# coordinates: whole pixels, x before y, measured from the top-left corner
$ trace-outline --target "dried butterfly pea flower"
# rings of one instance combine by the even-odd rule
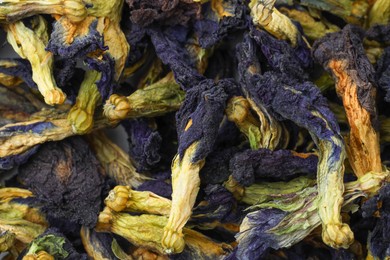
[[[83,82],[81,84],[79,92],[77,96],[75,105],[71,109],[68,114],[67,118],[69,122],[72,126],[73,131],[78,134],[85,134],[91,132],[94,125],[93,118],[97,106],[101,100],[101,96],[98,90],[97,84],[101,79],[102,74],[96,71],[91,70],[86,72]]]
[[[283,118],[291,120],[298,125],[308,130],[319,149],[319,161],[317,169],[318,190],[319,202],[319,211],[323,224],[323,238],[324,242],[334,247],[347,247],[353,242],[353,234],[347,225],[341,222],[341,218],[339,214],[342,202],[343,182],[343,163],[345,156],[343,141],[340,135],[339,128],[334,116],[328,107],[327,101],[321,94],[318,88],[310,82],[302,82],[287,75],[274,72],[267,72],[262,75],[255,73],[259,70],[254,69],[249,57],[255,53],[255,46],[250,41],[249,37],[245,37],[244,42],[238,49],[238,56],[240,60],[239,66],[241,66],[240,77],[246,84],[242,86],[251,100],[259,106],[263,107],[273,114]]]
[[[22,59],[2,59],[0,62],[0,71],[2,75],[2,85],[11,87],[15,87],[19,85],[24,82],[31,88],[37,88],[37,84],[33,81],[32,76],[31,64],[27,61]]]
[[[31,259],[50,259],[55,260],[54,256],[64,258],[68,257],[68,253],[63,249],[63,245],[65,242],[65,238],[61,237],[57,237],[53,235],[47,235],[45,236],[36,238],[31,244],[29,249],[27,253],[23,258],[24,260]],[[46,247],[50,252],[45,251]]]
[[[102,10],[96,11],[96,17],[102,17],[99,15],[104,15],[104,27],[102,33],[104,37],[104,43],[108,48],[107,53],[112,57],[115,62],[115,73],[113,77],[115,81],[118,81],[121,75],[125,65],[130,48],[125,35],[120,27],[120,23],[123,4],[123,0],[116,0],[109,3],[103,0],[104,1],[99,1],[101,5]],[[93,7],[91,9],[91,14],[94,15],[93,11],[95,6],[98,8],[96,2],[97,1],[93,1]]]
[[[180,90],[171,73],[170,73],[157,82],[143,89],[139,89],[127,97],[121,96],[114,94],[107,100],[104,106],[104,114],[108,119],[114,123],[127,118],[150,117],[162,115],[169,112],[178,110],[184,98],[184,92]]]
[[[25,22],[29,24],[27,25],[22,21],[20,21],[3,26],[7,32],[7,40],[12,45],[14,50],[23,58],[30,61],[32,70],[32,78],[44,98],[46,103],[50,105],[61,104],[65,101],[66,96],[59,87],[58,88],[53,75],[53,57],[50,52],[45,51],[45,47],[48,41],[47,26],[45,19],[41,16],[36,16]]]
[[[252,209],[259,209],[248,214],[245,218],[241,225],[240,230],[236,237],[239,244],[232,256],[240,258],[256,259],[266,256],[267,252],[272,248],[277,249],[291,246],[302,240],[321,224],[321,220],[318,209],[320,205],[316,186],[307,186],[307,183],[294,180],[291,184],[296,185],[290,187],[289,182],[282,185],[295,191],[291,193],[285,194],[266,189],[264,193],[269,192],[272,194],[262,195],[267,200],[253,206]],[[386,181],[389,176],[389,171],[378,173],[371,172],[365,175],[353,182],[346,183],[345,187],[343,209],[350,212],[355,199],[362,196],[367,197],[375,195],[378,190]]]
[[[249,142],[251,149],[257,149],[267,146],[263,142],[269,138],[263,138],[263,135],[267,135],[268,131],[262,131],[263,124],[260,123],[258,119],[256,119],[250,110],[250,105],[248,101],[244,97],[240,96],[237,96],[230,98],[226,107],[225,113],[230,121],[234,122],[240,130],[247,138]]]
[[[8,89],[7,87],[0,86],[0,125],[2,126],[8,123],[17,122],[23,121],[28,119],[32,113],[36,112],[36,108],[24,97],[18,93],[14,92],[15,88],[13,87]]]
[[[14,234],[10,231],[5,231],[1,230],[0,235],[0,252],[3,252],[11,250],[15,242],[15,234]]]
[[[171,199],[172,189],[172,187],[170,183],[167,182],[162,179],[158,179],[160,180],[152,180],[146,181],[140,185],[137,189],[139,191],[149,191],[154,193],[162,197]]]
[[[176,1],[162,0],[141,0],[126,0],[126,2],[130,8],[130,20],[134,23],[143,27],[149,26],[154,23],[161,25],[166,25],[171,26],[179,24],[186,25],[190,20],[195,18],[199,12],[200,6],[199,4],[195,3],[191,0],[180,0]]]
[[[55,118],[48,118],[47,121],[43,120],[38,120],[34,119],[30,121],[7,125],[0,129],[0,138],[1,142],[0,157],[3,157],[21,154],[36,145],[46,142],[46,141],[61,140],[72,135],[74,135],[71,127],[66,119],[53,117]],[[22,129],[27,127],[27,130],[29,125],[36,126],[40,124],[48,126],[48,122],[54,126],[50,128],[47,128],[40,133],[18,131],[19,126]],[[17,131],[9,132],[10,126]]]
[[[368,238],[367,246],[372,256],[378,259],[387,259],[390,255],[390,241],[388,236],[390,220],[389,214],[390,212],[389,198],[390,190],[390,186],[388,183],[381,188],[376,196],[367,201],[362,205],[363,217],[367,218],[374,215],[376,220],[373,230],[370,231]]]
[[[75,104],[69,112],[68,119],[72,124],[75,132],[81,134],[90,132],[93,126],[93,117],[96,106],[98,106],[101,101],[105,101],[113,92],[115,87],[114,78],[116,73],[114,68],[115,62],[109,54],[103,54],[102,56],[96,57],[86,57],[84,61],[92,70],[85,73],[84,81],[81,84],[78,96],[77,96]]]
[[[119,0],[109,1],[83,1],[88,14],[80,23],[75,23],[64,16],[59,19],[55,25],[52,37],[52,41],[48,48],[61,56],[65,55],[69,57],[77,54],[77,50],[86,49],[77,56],[79,57],[97,49],[104,50],[108,48],[108,53],[115,59],[115,79],[118,79],[123,69],[129,48],[124,33],[120,30],[119,25],[121,18],[121,12],[123,5],[123,1]],[[86,27],[90,30],[85,30]],[[76,50],[71,49],[76,48]]]
[[[266,255],[270,247],[277,245],[277,241],[272,234],[268,234],[268,230],[272,229],[280,223],[285,216],[286,213],[280,210],[276,209],[266,209],[247,214],[245,218],[240,227],[240,232],[237,236],[239,243],[231,255],[230,255],[225,259],[260,259]],[[242,249],[246,247],[246,250]]]
[[[368,16],[367,20],[368,26],[366,27],[371,27],[378,24],[388,24],[390,21],[390,4],[388,1],[382,0],[378,0],[374,2],[374,3],[371,7],[369,13],[368,11]]]
[[[314,176],[317,170],[317,165],[318,159],[316,155],[312,154],[297,153],[289,150],[279,150],[260,149],[256,150],[244,150],[246,151],[236,153],[230,161],[230,170],[233,178],[243,186],[251,186],[255,181],[257,179],[265,178],[279,180],[286,180],[295,177],[299,174],[304,174]]]
[[[123,6],[123,2],[119,0],[109,2],[105,1],[72,1],[72,4],[78,7],[84,11],[82,19],[76,21],[68,16],[60,14],[63,17],[56,16],[59,20],[55,25],[52,39],[48,47],[49,50],[64,55],[71,56],[75,55],[78,51],[84,49],[85,55],[87,50],[92,51],[91,47],[98,47],[102,48],[100,35],[104,34],[104,43],[109,49],[109,53],[115,59],[116,81],[123,70],[129,47],[126,41],[124,33],[120,29],[119,24],[121,17],[121,11]],[[84,28],[92,29],[92,34],[98,37],[94,39],[92,36],[85,36],[89,32]],[[45,11],[40,4],[36,4],[44,10],[40,11],[45,14]],[[69,2],[69,0],[64,2],[65,6]],[[72,49],[74,45],[75,50]],[[81,37],[78,37],[80,33]]]
[[[315,184],[315,180],[310,178],[302,176],[291,180],[287,182],[266,182],[256,183],[244,188],[241,197],[241,201],[247,204],[252,205],[256,205],[264,203],[271,201],[275,198],[279,197],[280,195],[287,194],[296,193],[306,188]]]
[[[85,260],[88,258],[85,254],[81,254],[77,252],[70,241],[61,233],[55,228],[49,228],[42,234],[33,240],[28,247],[24,254],[23,259],[59,259],[74,260],[78,259]]]
[[[157,56],[161,59],[164,64],[168,65],[173,72],[175,77],[176,82],[178,83],[183,90],[189,89],[196,85],[199,82],[205,78],[195,69],[195,64],[191,64],[188,51],[185,48],[179,41],[175,40],[173,35],[169,35],[168,33],[157,29],[148,30],[148,34],[150,37],[155,49]]]
[[[87,136],[87,139],[101,165],[104,167],[105,171],[110,178],[114,180],[116,184],[121,185],[127,185],[136,188],[146,181],[150,179],[150,178],[138,173],[135,168],[129,157],[119,146],[109,139],[107,135],[102,131],[96,131]]]
[[[11,124],[0,128],[0,158],[12,155],[16,155],[26,151],[35,145],[51,141],[58,141],[70,136],[76,135],[70,122],[66,119],[66,115],[61,111],[51,109],[51,113],[37,117],[39,119],[33,119],[15,124]],[[176,84],[167,86],[163,84],[154,86],[149,88],[136,91],[127,98],[123,97],[128,110],[124,118],[133,118],[157,116],[165,114],[172,111],[176,111],[180,107],[184,94]],[[49,123],[53,125],[53,128],[48,128],[39,133],[15,131],[11,133],[6,130],[11,126],[24,128],[29,125],[34,125],[39,123],[45,125]],[[112,127],[119,122],[116,120],[110,120],[102,115],[97,115],[94,124],[93,129],[97,130],[106,127]],[[3,134],[3,129],[6,132]]]
[[[202,19],[196,19],[193,26],[196,34],[199,38],[199,43],[202,48],[209,48],[229,37],[230,34],[246,27],[246,21],[245,17],[246,13],[246,6],[242,2],[237,0],[223,1],[216,0],[218,1],[211,1],[210,6],[206,5],[207,4],[202,5]]]
[[[364,255],[363,250],[360,243],[356,245],[357,250],[347,249],[335,249],[328,247],[321,243],[315,238],[318,236],[318,228],[310,234],[310,238],[306,239],[299,243],[287,249],[280,249],[275,251],[271,250],[267,257],[282,255],[289,259],[307,259],[311,258],[318,259],[358,259],[358,257]]]
[[[232,157],[238,152],[242,150],[238,147],[234,146],[226,148],[221,148],[216,144],[216,149],[208,155],[207,160],[204,166],[200,172],[201,183],[206,184],[217,184],[222,183],[227,180],[230,174],[229,167],[229,162]]]
[[[59,142],[52,142],[42,145],[38,152],[34,155],[28,163],[19,167],[19,179],[33,191],[39,201],[43,204],[42,209],[49,217],[58,218],[63,218],[70,222],[79,223],[91,227],[95,225],[100,207],[101,202],[100,199],[104,186],[102,171],[97,160],[89,149],[87,144],[79,137],[75,137]]]
[[[93,71],[87,71],[85,74],[84,80],[81,85],[75,104],[69,112],[68,119],[71,122],[75,132],[81,134],[90,132],[93,126],[93,117],[96,106],[98,106],[101,101],[105,101],[113,92],[114,84],[113,82],[115,73],[114,67],[115,61],[107,54],[103,54],[102,57],[93,57],[95,58],[88,57],[84,60]]]
[[[203,49],[200,45],[198,39],[195,34],[192,34],[190,38],[187,41],[185,46],[188,51],[190,59],[195,65],[196,68],[199,73],[204,74],[208,66],[208,62],[210,57],[213,53],[214,48],[207,49]]]
[[[105,200],[105,205],[115,212],[137,212],[153,214],[158,215],[169,215],[171,208],[171,201],[165,198],[159,196],[151,192],[147,191],[137,191],[131,190],[130,186],[117,186],[111,190],[108,196]]]
[[[279,9],[281,13],[282,13],[294,21],[297,21],[301,25],[305,35],[311,40],[315,40],[323,37],[328,33],[336,32],[341,29],[336,25],[332,24],[319,14],[319,17],[313,16],[312,12],[302,8],[289,6],[287,7],[282,6]]]
[[[194,87],[187,91],[185,101],[176,115],[177,128],[179,144],[178,153],[174,159],[172,165],[172,207],[169,219],[164,231],[162,243],[167,252],[174,253],[180,253],[184,248],[184,243],[182,229],[185,224],[188,220],[198,192],[200,183],[199,172],[203,166],[206,156],[212,151],[220,123],[223,117],[223,113],[229,93],[235,86],[233,82],[229,80],[222,80],[216,83],[210,80],[204,80]]]
[[[79,56],[85,56],[88,51],[96,51],[92,48],[104,49],[108,48],[106,56],[103,53],[103,58],[99,55],[95,55],[97,60],[86,58],[85,62],[94,69],[102,73],[96,73],[87,70],[84,83],[86,83],[92,80],[99,81],[94,84],[82,84],[76,103],[70,112],[68,119],[73,125],[75,132],[82,134],[89,132],[93,126],[93,113],[100,99],[98,88],[103,96],[103,102],[106,96],[112,94],[113,80],[117,81],[122,73],[127,57],[129,51],[129,47],[124,34],[120,28],[121,11],[123,6],[123,2],[118,0],[109,2],[103,1],[95,1],[92,3],[86,3],[88,6],[88,17],[81,23],[75,24],[62,17],[59,21],[59,43],[54,42],[54,50],[61,48],[61,45],[65,44],[65,55],[73,45],[81,44],[78,48],[85,53],[78,53]],[[85,26],[94,29],[97,36],[103,35],[103,42],[105,46],[101,46],[101,37],[94,38],[89,36],[85,37],[80,37],[80,42],[74,42],[74,38],[80,30],[85,36]],[[64,38],[61,34],[61,27],[65,27],[63,31],[69,33]],[[86,96],[93,96],[89,101]],[[50,45],[48,49],[53,49]]]
[[[328,35],[315,43],[313,47],[314,51],[313,54],[317,61],[323,65],[332,74],[336,81],[336,90],[338,94],[342,99],[346,112],[350,128],[350,134],[346,140],[347,150],[349,161],[356,175],[361,176],[370,171],[379,172],[382,170],[379,147],[379,136],[376,130],[377,119],[375,99],[376,94],[374,74],[374,70],[364,53],[364,51],[361,41],[361,32],[358,28],[347,25],[341,32]]]
[[[390,42],[390,34],[389,36],[390,29],[390,25],[388,24],[377,24],[379,25],[374,25],[367,30],[364,35],[367,39],[371,41],[375,41],[375,44],[380,46],[387,46]],[[368,44],[374,44],[373,42],[368,42],[366,41],[363,43]]]
[[[390,102],[390,47],[384,48],[384,52],[377,62],[376,73],[376,79],[379,87],[385,91],[386,93],[384,99],[386,102]]]
[[[65,16],[73,22],[80,22],[85,18],[87,14],[87,10],[84,2],[77,0],[47,0],[43,1],[31,0],[4,0],[0,8],[0,23],[7,23],[14,22],[18,20],[38,14],[53,14],[58,15]]]
[[[1,133],[1,137],[7,137],[11,138],[16,133],[40,134],[46,130],[54,128],[53,124],[49,122],[34,122],[27,125],[9,124],[3,127]],[[0,159],[0,169],[10,169],[17,165],[23,164],[34,154],[38,151],[39,145],[34,146],[32,148],[21,153],[2,157]]]
[[[231,194],[226,189],[219,185],[214,185],[207,188],[206,189],[207,196],[204,201],[201,201],[198,206],[194,208],[194,212],[189,222],[189,226],[194,226],[203,229],[213,229],[217,227],[225,229],[231,232],[237,232],[234,227],[238,228],[238,226],[230,222],[238,221],[239,215],[239,211],[235,209],[236,207],[236,201]],[[117,212],[144,213],[158,215],[169,216],[172,204],[171,200],[161,197],[150,191],[135,191],[127,186],[116,186],[109,194],[105,200],[105,205],[113,211]]]
[[[116,259],[116,256],[112,249],[112,245],[114,242],[112,235],[107,233],[99,233],[92,229],[87,228],[83,226],[80,231],[81,238],[84,248],[88,255],[90,257],[94,259]]]
[[[107,53],[99,57],[88,57],[84,60],[90,68],[95,70],[88,70],[85,74],[84,80],[81,84],[78,96],[77,96],[75,104],[69,112],[68,119],[71,123],[75,132],[81,134],[90,132],[93,126],[93,117],[96,106],[98,106],[101,101],[106,99],[112,94],[114,86],[115,86],[113,82],[115,73],[114,66],[115,62]]]
[[[102,99],[104,101],[111,95],[113,94],[114,89],[115,85],[114,81],[115,71],[115,62],[112,57],[108,54],[104,54],[100,57],[94,58],[87,57],[84,61],[90,69],[92,69],[101,73],[100,79],[96,83],[98,89]]]
[[[78,23],[78,27],[72,28],[72,26],[66,18],[62,17],[53,24],[53,30],[50,36],[50,39],[47,45],[46,49],[54,54],[64,58],[84,58],[85,55],[91,52],[98,50],[104,51],[108,49],[108,47],[104,45],[104,41],[103,36],[100,31],[101,21],[95,17],[89,17]]]
[[[133,66],[137,62],[146,54],[150,44],[146,36],[146,29],[139,25],[132,23],[125,23],[123,29],[126,38],[128,43],[131,47],[131,51],[129,53],[127,58],[126,67]]]
[[[20,154],[16,155],[12,155],[0,158],[0,169],[3,170],[7,170],[11,169],[16,166],[19,165],[26,163],[30,157],[38,151],[39,147],[39,145],[36,145],[30,149]]]
[[[318,1],[310,0],[299,0],[299,4],[303,6],[308,6],[306,7],[317,9],[321,11],[325,11],[340,17],[349,23],[358,24],[363,24],[366,17],[369,6],[369,2],[362,0],[356,0],[352,1],[346,0],[337,1],[337,2],[330,0],[322,0]]]
[[[99,214],[99,221],[96,227],[97,232],[111,232],[125,238],[134,245],[144,247],[158,253],[162,254],[166,253],[160,243],[163,235],[163,228],[167,222],[167,218],[164,216],[148,215],[146,214],[134,216],[124,213],[116,213],[107,207]],[[228,245],[221,243],[217,243],[205,236],[197,232],[190,229],[184,229],[185,235],[185,249],[184,253],[191,255],[190,259],[214,259],[218,257],[222,257],[230,247]]]
[[[48,225],[45,217],[38,208],[29,206],[30,205],[24,203],[23,199],[30,198],[34,195],[30,191],[18,188],[0,188],[0,230],[12,232],[15,236],[15,239],[25,244],[29,243],[36,237],[45,231]]]
[[[230,193],[220,185],[215,185],[212,187],[206,188],[206,192],[208,195],[194,210],[194,212],[189,222],[189,226],[195,226],[202,229],[212,229],[216,228],[223,229],[233,233],[237,232],[239,226],[230,222],[238,221],[239,215],[236,209],[236,201]],[[171,200],[159,196],[148,190],[146,191],[133,191],[127,186],[116,186],[109,194],[105,201],[106,206],[111,210],[117,212],[144,213],[158,215],[169,216],[172,204]]]
[[[276,0],[269,0],[265,1],[259,0],[251,0],[248,5],[250,9],[251,13],[251,17],[254,25],[258,27],[263,28],[278,39],[289,40],[293,46],[296,46],[301,35],[297,28],[288,17],[278,11],[274,6]]]
[[[149,67],[147,73],[141,76],[137,84],[137,89],[141,89],[149,86],[159,81],[165,73],[163,64],[160,59],[154,59],[152,63]],[[142,60],[142,64],[145,60],[151,58],[145,56]],[[136,74],[131,75],[136,77]],[[134,72],[138,74],[138,71]],[[129,80],[131,81],[131,77]],[[151,56],[150,53],[149,56]],[[138,65],[134,66],[137,67],[137,66]]]
[[[261,30],[258,30],[251,26],[250,36],[256,41],[259,46],[261,51],[267,60],[270,67],[274,70],[293,78],[301,80],[307,80],[308,76],[306,70],[312,67],[313,61],[307,44],[301,38],[297,39],[297,44],[293,47],[286,42],[281,40],[276,39],[266,32]]]
[[[244,40],[237,48],[238,69],[239,77],[241,80],[240,85],[242,90],[245,94],[246,99],[249,103],[250,107],[255,111],[260,122],[262,129],[264,141],[263,140],[261,144],[267,145],[261,148],[275,149],[279,144],[281,140],[282,134],[282,129],[280,123],[275,119],[278,119],[278,115],[269,111],[263,105],[259,105],[259,102],[255,102],[245,89],[246,82],[253,81],[252,75],[261,73],[260,63],[256,57],[257,52],[257,48],[255,44],[249,37],[245,36]],[[249,67],[249,74],[247,71]],[[238,51],[240,47],[242,49]]]
[[[390,142],[390,120],[389,118],[380,116],[379,118],[380,122],[380,141],[385,144]],[[384,159],[383,159],[384,161],[386,160]],[[385,162],[384,164],[386,165]]]
[[[234,226],[233,222],[238,222],[240,217],[240,213],[237,207],[237,202],[231,193],[220,184],[212,185],[211,184],[206,186],[204,190],[206,194],[205,198],[193,209],[193,213],[189,222],[190,225],[195,225],[205,230],[206,223],[211,223],[211,228],[213,228],[213,224],[217,224],[217,222],[226,223],[231,224],[229,225]]]
[[[142,119],[135,119],[133,120],[126,120],[121,123],[124,127],[125,131],[127,132],[129,145],[129,155],[134,161],[136,165],[137,171],[142,172],[149,171],[160,162],[161,156],[161,146],[162,138],[156,129],[152,129],[156,127],[149,124],[148,120]]]
[[[165,260],[172,259],[172,256],[170,259],[168,256],[156,253],[149,250],[143,247],[138,247],[137,249],[132,252],[131,256],[136,259],[146,259],[161,260]]]
[[[290,125],[286,126],[287,122],[284,124],[276,122],[267,112],[263,112],[261,107],[257,107],[254,102],[241,96],[233,96],[228,102],[225,113],[230,121],[234,122],[239,129],[248,139],[251,149],[269,148],[273,149],[278,148],[286,148],[290,142],[291,143],[290,139],[294,138],[294,134],[290,133],[291,129],[296,126]],[[253,112],[256,112],[256,118]]]
[[[55,258],[51,255],[45,251],[41,250],[41,251],[34,253],[25,255],[22,259],[23,260],[54,260]]]
[[[68,102],[66,104],[74,104],[76,100],[77,95],[80,85],[79,79],[84,77],[85,72],[83,69],[76,67],[77,63],[77,59],[65,58],[58,58],[58,56],[55,56],[55,60],[54,75],[58,86],[66,93]]]
[[[28,120],[31,114],[36,111],[35,107],[30,103],[24,97],[13,92],[5,88],[1,87],[0,90],[0,125],[7,125],[11,127],[5,127],[3,134],[6,136],[15,131],[22,132],[40,132],[47,128],[51,128],[50,124],[43,125],[33,124],[28,127],[13,127],[9,125],[16,122]],[[33,148],[21,154],[2,157],[0,159],[0,169],[10,169],[17,165],[19,165],[26,162],[30,156],[34,154],[37,150],[39,146],[34,146]]]

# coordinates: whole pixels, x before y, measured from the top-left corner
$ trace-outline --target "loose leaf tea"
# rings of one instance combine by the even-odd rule
[[[390,259],[390,172],[387,168],[390,164],[390,0],[109,0],[5,0],[0,2],[0,25],[7,43],[16,53],[13,59],[3,50],[0,63],[0,255],[6,259],[292,259]]]

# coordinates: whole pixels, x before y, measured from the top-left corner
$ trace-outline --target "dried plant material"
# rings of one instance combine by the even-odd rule
[[[12,233],[12,232],[5,230],[7,231],[3,231],[3,229],[0,234],[0,252],[10,251],[12,248],[15,242],[15,234]]]
[[[75,104],[69,112],[68,119],[72,127],[74,133],[79,134],[85,134],[91,132],[93,125],[93,118],[95,110],[101,98],[100,94],[97,88],[96,82],[100,79],[101,75],[98,71],[88,71],[81,85],[79,93],[76,100]]]
[[[26,251],[21,254],[21,257],[24,253],[23,260],[35,260],[43,259],[41,260],[68,259],[75,259],[86,260],[87,258],[85,254],[79,254],[75,249],[69,240],[61,233],[57,229],[53,228],[49,228],[42,234],[38,237],[33,240],[28,246]]]
[[[23,58],[0,60],[0,92],[0,185],[8,188],[0,190],[0,249],[7,250],[6,259],[188,259],[385,259],[389,257],[390,208],[388,204],[390,154],[387,103],[390,99],[390,31],[387,2],[380,0],[112,0],[5,0],[0,2],[0,23],[7,31],[10,41]],[[44,89],[62,91],[61,99]],[[31,189],[33,193],[9,187],[21,186]],[[103,129],[117,127],[109,132]]]
[[[301,36],[297,28],[288,17],[278,11],[274,6],[276,0],[269,0],[265,1],[259,0],[250,0],[249,7],[251,11],[251,15],[254,25],[263,28],[274,36],[279,39],[288,40],[292,43],[293,46],[297,45],[298,39]]]
[[[229,100],[226,108],[225,112],[229,120],[235,123],[242,133],[248,138],[251,148],[255,150],[264,147],[268,147],[271,142],[272,137],[271,133],[272,133],[271,129],[267,128],[266,120],[264,120],[266,116],[260,112],[262,110],[256,110],[257,113],[263,115],[261,118],[262,122],[255,118],[251,111],[250,103],[242,96],[235,96]]]
[[[19,168],[19,177],[23,183],[31,189],[42,204],[42,210],[51,218],[59,219],[63,218],[69,221],[91,227],[95,225],[101,204],[100,198],[104,187],[103,174],[97,160],[89,149],[87,144],[79,137],[74,137],[54,144],[53,142],[42,145],[38,152],[32,157],[30,162],[24,165]]]
[[[376,132],[377,116],[375,100],[376,93],[373,68],[364,53],[358,29],[347,25],[342,32],[328,35],[316,43],[314,47],[314,56],[327,70],[331,72],[336,81],[336,90],[338,94],[342,99],[347,116],[350,128],[350,133],[346,140],[347,152],[349,161],[356,175],[361,176],[368,172],[379,172],[382,170],[379,146],[379,134]]]
[[[239,258],[249,258],[253,259],[263,257],[271,249],[277,249],[291,246],[304,238],[322,223],[318,210],[319,202],[317,195],[317,189],[312,182],[307,183],[304,179],[291,180],[291,186],[287,183],[282,184],[291,189],[291,193],[281,194],[268,188],[263,192],[259,203],[256,203],[249,209],[254,210],[247,215],[241,225],[237,238],[239,244],[235,251],[234,255]],[[354,210],[354,200],[359,197],[370,197],[377,193],[380,188],[384,185],[389,177],[389,171],[378,173],[368,173],[357,180],[345,184],[343,210],[347,211]],[[263,184],[262,187],[267,186],[267,184]],[[255,202],[253,199],[249,201]]]
[[[171,208],[171,201],[165,198],[159,196],[151,192],[143,191],[136,191],[132,190],[127,186],[116,186],[109,194],[105,201],[106,206],[114,211],[119,212],[133,212],[146,213],[158,215],[169,215]]]
[[[4,27],[7,32],[7,39],[14,49],[22,58],[26,59],[31,63],[32,71],[32,78],[44,98],[46,103],[50,105],[61,104],[65,101],[66,96],[61,89],[57,87],[53,72],[53,65],[54,59],[52,54],[44,49],[48,43],[47,24],[45,20],[42,16],[36,16],[27,22],[27,26],[21,21],[5,25]]]
[[[353,0],[355,1],[345,0],[336,1],[330,0],[299,0],[300,4],[307,7],[329,12],[335,14],[349,23],[363,25],[369,8],[369,1],[361,0]]]
[[[54,260],[55,258],[47,252],[42,250],[40,251],[35,253],[27,254],[21,259],[23,260]]]
[[[322,236],[325,243],[336,248],[342,247],[347,248],[353,241],[353,234],[349,227],[341,221],[340,211],[343,199],[343,175],[344,171],[343,164],[345,157],[344,145],[336,119],[330,110],[325,99],[321,94],[318,88],[308,81],[304,81],[304,75],[294,77],[284,72],[291,65],[291,61],[279,60],[275,65],[276,71],[269,71],[260,76],[259,64],[255,57],[256,49],[254,43],[249,37],[245,37],[238,54],[241,66],[240,75],[246,84],[242,86],[253,101],[259,106],[263,106],[273,116],[289,119],[308,130],[319,150],[319,159],[317,169],[317,173],[319,204],[319,212],[323,226]],[[255,36],[255,40],[265,42],[270,37],[262,32],[258,31]],[[281,55],[281,47],[270,46],[269,48]],[[297,63],[303,65],[299,61],[302,57],[295,54],[290,57],[295,58]],[[287,43],[278,42],[285,48],[289,48]],[[268,56],[271,60],[278,56]],[[291,55],[294,51],[290,50]]]
[[[110,259],[115,259],[116,255],[113,249],[112,245],[115,240],[112,235],[105,233],[99,233],[92,229],[87,228],[83,226],[80,231],[80,234],[83,245],[89,257],[96,259],[103,259],[101,260]],[[117,257],[121,260],[122,258]]]
[[[299,22],[306,36],[311,40],[315,40],[324,37],[328,33],[332,33],[340,30],[340,28],[322,18],[319,19],[310,15],[310,12],[304,9],[281,7],[279,11],[291,19]]]
[[[369,28],[375,25],[381,24],[385,25],[389,23],[390,21],[390,4],[388,1],[384,0],[376,0],[372,7],[371,8],[368,14],[368,25],[367,27]]]
[[[96,131],[87,136],[88,141],[95,153],[97,158],[100,162],[104,168],[107,175],[111,178],[119,185],[124,185],[129,186],[134,188],[138,188],[142,183],[150,179],[150,178],[137,172],[134,166],[129,157],[118,145],[111,141],[107,135],[102,131]]]
[[[147,26],[154,23],[161,23],[167,25],[183,24],[184,25],[188,23],[190,19],[196,17],[197,14],[200,8],[199,4],[195,3],[191,0],[181,0],[175,1],[163,0],[159,0],[155,1],[151,0],[142,1],[138,0],[126,0],[126,2],[130,8],[130,18],[132,22],[141,26]]]
[[[52,14],[65,16],[74,22],[80,22],[86,17],[87,13],[87,9],[85,5],[82,1],[76,0],[51,0],[47,1],[25,0],[7,0],[2,2],[2,6],[0,8],[0,22],[4,23],[8,23],[17,21],[22,19],[28,17],[38,14]]]
[[[29,121],[13,124],[6,125],[0,128],[0,157],[4,157],[12,155],[16,155],[26,151],[35,145],[44,143],[50,141],[57,141],[75,135],[73,127],[66,118],[66,114],[60,111],[52,111],[53,113],[41,116],[37,114],[37,119],[32,119]],[[130,103],[130,111],[127,115],[127,118],[134,118],[146,116],[146,117],[162,115],[175,110],[180,106],[184,95],[176,85],[173,89],[159,87],[143,90],[138,90],[128,97],[130,101],[136,101]],[[116,125],[118,121],[113,121],[101,116],[97,116],[94,121],[93,129],[99,129]],[[38,132],[28,131],[37,126]],[[79,121],[84,122],[81,117],[76,119]],[[159,95],[155,96],[157,92]]]
[[[106,207],[99,215],[99,221],[97,225],[96,230],[100,232],[105,231],[105,232],[109,231],[119,235],[125,238],[133,244],[137,246],[141,246],[161,254],[166,254],[166,253],[160,242],[163,235],[163,228],[166,224],[168,219],[164,216],[146,215],[133,216],[125,213],[115,213]],[[211,259],[225,255],[230,248],[230,245],[216,243],[207,237],[197,232],[190,229],[184,229],[185,241],[183,246],[184,254],[189,256],[190,258]]]
[[[378,194],[363,204],[362,208],[363,216],[371,221],[375,221],[375,225],[373,229],[368,238],[367,245],[369,252],[368,254],[372,256],[375,259],[386,259],[390,256],[389,247],[389,240],[388,236],[389,228],[389,224],[388,226],[390,220],[389,215],[389,196],[390,186],[388,183],[379,190],[377,189],[373,191]]]
[[[184,103],[176,115],[177,125],[177,130],[179,134],[179,141],[178,154],[176,155],[172,164],[172,206],[168,222],[164,229],[162,244],[168,253],[180,253],[184,248],[184,243],[182,229],[190,217],[200,185],[199,171],[203,167],[206,156],[211,152],[223,114],[228,97],[228,95],[235,86],[231,81],[226,80],[222,80],[217,83],[206,80],[200,82],[197,86],[188,91]]]
[[[184,98],[184,94],[173,80],[172,75],[168,75],[164,79],[144,89],[139,89],[131,95],[127,97],[116,95],[112,95],[106,103],[104,107],[104,115],[114,122],[128,118],[138,117],[136,115],[148,117],[157,116],[168,112],[177,110],[180,106]]]
[[[33,197],[33,194],[28,190],[16,188],[2,188],[0,191],[0,230],[4,231],[8,231],[14,234],[16,240],[26,244],[30,243],[33,239],[43,233],[46,229],[48,225],[45,217],[38,208],[30,206],[22,200],[18,201],[17,199],[24,199]]]
[[[248,150],[250,149],[238,152],[230,159],[230,171],[234,179],[243,186],[250,186],[256,181],[264,178],[278,180],[287,180],[299,175],[303,175],[305,174],[314,177],[317,170],[318,157],[313,154],[298,153],[287,150],[276,150],[274,151],[267,149]]]
[[[157,125],[153,120],[138,119],[126,120],[121,123],[127,133],[129,146],[129,154],[133,161],[136,166],[137,170],[141,172],[147,172],[155,168],[159,163],[162,157],[161,154],[161,148],[162,138],[157,129]]]

